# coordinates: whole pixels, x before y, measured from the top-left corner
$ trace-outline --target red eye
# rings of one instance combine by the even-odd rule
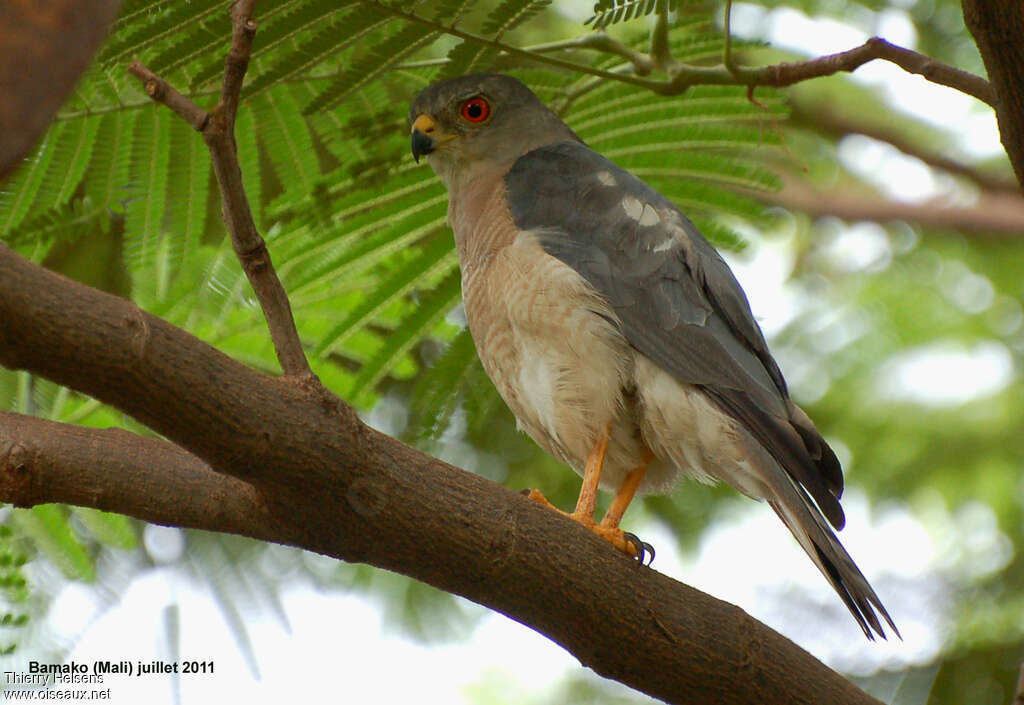
[[[487,100],[479,96],[470,99],[464,102],[461,107],[461,114],[463,118],[472,123],[481,123],[486,121],[490,117],[491,107]]]

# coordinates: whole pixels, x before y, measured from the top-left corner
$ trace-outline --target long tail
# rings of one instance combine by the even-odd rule
[[[902,638],[893,621],[875,592],[803,489],[797,485],[787,473],[778,467],[778,472],[771,474],[777,481],[772,483],[775,497],[768,497],[768,502],[818,568],[830,583],[869,639],[873,640],[876,634],[884,639],[886,635],[878,615],[883,618],[896,636]]]

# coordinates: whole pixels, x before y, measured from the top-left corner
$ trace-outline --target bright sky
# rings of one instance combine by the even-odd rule
[[[565,679],[583,672],[576,660],[544,637],[489,611],[468,639],[448,644],[421,644],[384,627],[377,603],[341,592],[322,592],[301,581],[285,589],[279,608],[257,594],[248,598],[244,615],[261,675],[255,679],[211,590],[179,568],[162,567],[136,578],[115,606],[100,610],[91,587],[71,584],[58,597],[45,627],[65,639],[80,635],[69,659],[78,661],[166,659],[166,610],[177,606],[182,658],[215,662],[215,674],[184,677],[179,682],[181,702],[409,702],[457,705],[486,684],[497,689],[476,702],[494,702],[494,692],[510,703],[536,702]],[[931,536],[905,509],[887,505],[870,510],[863,497],[852,491],[843,499],[849,520],[841,539],[895,616],[905,641],[871,644],[864,639],[838,599],[766,505],[738,499],[731,521],[718,523],[703,537],[697,555],[685,559],[676,549],[676,537],[631,515],[627,521],[658,548],[656,569],[742,607],[840,669],[866,670],[927,662],[938,650],[945,625],[941,595],[922,594],[921,585],[931,584],[950,567],[950,556],[972,556],[980,574],[999,568],[1009,551],[988,508],[975,504],[946,519],[949,535]],[[997,391],[1012,377],[1009,355],[997,345],[910,352],[882,372],[895,393],[936,403],[961,402],[974,390]],[[962,150],[988,155],[1000,149],[994,116],[971,99],[907,74],[885,62],[876,62],[856,72],[855,79],[884,87],[897,107],[949,127],[960,136]],[[754,27],[770,27],[774,43],[826,54],[860,44],[869,35],[831,20],[814,20],[786,7],[771,11],[739,3],[733,22],[740,35]],[[767,332],[778,329],[798,304],[783,283],[791,263],[784,243],[769,246],[735,267]],[[916,201],[943,189],[922,165],[881,145],[865,141],[844,145],[839,155],[849,167],[866,175],[879,174],[895,197]],[[111,680],[112,703],[174,703],[174,690],[167,676]],[[913,27],[900,9],[880,13],[876,33],[905,46],[914,47]],[[171,560],[184,548],[177,530],[151,527],[146,542],[156,560]],[[870,226],[853,226],[844,235],[849,252],[867,252],[878,241]],[[963,382],[942,399],[928,397],[935,376]],[[800,596],[801,611],[785,608],[787,594]],[[925,511],[946,512],[937,497]]]

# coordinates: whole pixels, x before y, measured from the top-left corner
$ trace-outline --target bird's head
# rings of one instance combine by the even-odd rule
[[[577,141],[575,134],[522,83],[515,78],[497,74],[474,74],[438,82],[422,90],[411,103],[409,114],[412,153],[415,159],[426,156],[429,163],[450,189],[456,178],[469,178],[480,169],[496,168],[513,163],[520,156],[537,147],[568,139]]]

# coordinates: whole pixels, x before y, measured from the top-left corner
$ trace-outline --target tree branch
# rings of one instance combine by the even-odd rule
[[[750,86],[764,86],[783,87],[814,78],[826,76],[841,72],[851,72],[868,62],[879,59],[891,62],[908,72],[921,75],[929,81],[956,89],[990,105],[994,105],[996,100],[993,88],[985,79],[913,51],[894,45],[879,37],[872,37],[860,46],[846,51],[805,61],[760,67],[735,67],[736,82]],[[681,81],[685,84],[687,79],[678,77],[671,82]]]
[[[49,124],[107,32],[108,26],[116,15],[120,0],[95,0],[85,3],[75,0],[48,0],[44,2],[0,2],[0,98],[0,181],[17,166]]]
[[[746,703],[755,702],[878,703],[783,637],[735,608],[637,564],[576,523],[484,478],[461,471],[364,426],[345,404],[284,380],[264,377],[130,302],[79,284],[32,264],[0,244],[0,362],[90,394],[127,412],[202,459],[218,472],[248,481],[256,493],[237,483],[229,486],[256,509],[237,532],[399,572],[495,609],[545,634],[599,673],[670,702]],[[48,426],[28,426],[26,449],[3,462],[0,499],[25,502],[69,499],[78,465],[57,465],[62,457],[28,449]],[[78,503],[144,516],[148,509],[116,472],[90,473],[91,491],[73,491]],[[119,463],[151,445],[118,432],[89,432],[79,446],[102,438]],[[176,503],[199,523],[198,493],[181,491],[169,499],[159,520],[182,524],[172,514]],[[181,467],[166,469],[182,477],[208,478],[210,473],[181,455]],[[53,459],[37,472],[33,458]],[[116,451],[117,445],[135,445],[135,450]]]
[[[1019,3],[1000,0],[962,0],[965,23],[977,45],[992,83],[994,95],[997,99],[990,102],[995,109],[1002,142],[1012,164],[1019,183],[1024,188],[1024,83],[1024,42],[1020,41],[1024,33],[1024,16]]]
[[[911,73],[920,74],[929,81],[956,89],[991,105],[995,104],[995,91],[985,79],[916,52],[892,44],[878,37],[870,38],[861,46],[842,52],[805,61],[757,67],[726,66],[701,66],[673,63],[668,80],[647,79],[641,76],[614,72],[516,47],[420,16],[399,6],[368,0],[383,11],[406,20],[472,43],[486,46],[522,60],[640,86],[662,95],[680,94],[696,85],[743,85],[749,88],[760,86],[784,87],[800,82],[841,72],[852,72],[867,62],[878,59],[889,61]],[[648,65],[659,66],[657,58],[629,50],[634,55],[630,60],[641,75]],[[596,43],[587,45],[583,38],[569,41],[573,48],[588,48],[623,56],[620,50]]]
[[[879,123],[857,120],[824,106],[808,106],[794,103],[789,122],[833,138],[853,134],[859,134],[891,145],[904,154],[918,159],[924,163],[953,175],[960,176],[974,182],[978,187],[995,193],[1020,194],[1020,186],[1014,181],[976,168],[945,156],[910,139],[898,130]]]
[[[92,429],[0,411],[0,495],[5,501],[21,507],[53,502],[83,506],[130,515],[154,523],[246,535],[267,540],[282,540],[279,532],[272,529],[277,523],[254,487],[240,480],[215,472],[197,457],[164,440],[142,437],[121,429]]]
[[[238,258],[256,294],[264,313],[279,362],[285,375],[309,380],[314,378],[300,341],[287,295],[275,271],[266,243],[257,231],[242,181],[234,133],[234,127],[240,92],[249,60],[256,24],[252,17],[255,0],[237,0],[232,8],[233,40],[225,62],[225,69],[220,102],[210,113],[204,111],[139,62],[132,62],[127,69],[143,82],[147,94],[154,100],[167,106],[201,133],[209,149],[222,197],[222,215]]]
[[[783,175],[784,183],[783,190],[776,192],[745,192],[762,201],[816,217],[831,216],[851,221],[871,221],[875,222],[904,221],[932,228],[953,229],[995,239],[1019,239],[1024,229],[1024,200],[1013,194],[983,194],[975,205],[970,207],[950,206],[941,200],[918,203],[905,203],[887,200],[875,193],[860,194],[846,190],[836,191],[823,191],[796,177]]]

